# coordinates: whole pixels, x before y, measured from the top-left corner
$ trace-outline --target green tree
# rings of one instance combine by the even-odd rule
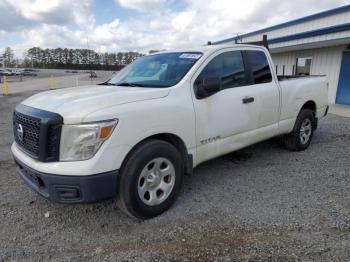
[[[42,49],[39,47],[33,47],[28,49],[25,55],[22,65],[24,67],[49,68],[60,68],[75,69],[82,68],[91,70],[105,68],[111,68],[110,66],[120,65],[122,66],[132,62],[143,54],[136,52],[98,53],[93,50],[87,49],[70,49],[66,48]]]
[[[31,65],[29,66],[34,67],[41,67],[42,63],[41,58],[42,60],[42,51],[40,47],[33,47],[27,50],[26,58],[30,61]]]

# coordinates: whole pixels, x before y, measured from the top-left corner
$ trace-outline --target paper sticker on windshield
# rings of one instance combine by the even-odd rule
[[[187,59],[198,59],[203,55],[201,54],[188,53],[184,53],[180,55],[180,58]]]

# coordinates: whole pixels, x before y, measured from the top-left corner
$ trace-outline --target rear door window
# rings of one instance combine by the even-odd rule
[[[253,81],[254,84],[259,84],[272,82],[272,76],[269,64],[266,56],[264,52],[260,51],[246,51],[248,61],[250,65],[252,73]]]

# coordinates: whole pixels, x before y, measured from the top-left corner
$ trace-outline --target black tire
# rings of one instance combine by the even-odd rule
[[[142,143],[133,150],[127,158],[121,169],[119,184],[119,190],[117,198],[117,205],[130,216],[142,219],[149,219],[157,216],[168,210],[175,201],[181,187],[183,179],[184,170],[181,156],[178,150],[172,144],[159,140],[149,140]],[[170,161],[174,168],[175,172],[175,181],[171,190],[167,198],[162,203],[155,205],[147,205],[141,199],[138,192],[140,177],[142,172],[150,162],[158,158],[163,158]]]
[[[311,142],[316,125],[317,122],[313,111],[309,109],[302,109],[299,114],[297,118],[292,132],[287,135],[285,135],[283,141],[286,148],[292,151],[301,151],[306,150],[309,146]],[[303,124],[303,122],[309,120],[311,124],[311,128],[308,140],[306,141],[305,139],[302,143],[301,133],[301,129]]]

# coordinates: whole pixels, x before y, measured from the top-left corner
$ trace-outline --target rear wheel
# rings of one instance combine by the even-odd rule
[[[293,131],[289,134],[284,137],[284,144],[287,149],[294,151],[300,151],[304,150],[308,148],[311,142],[316,125],[316,119],[312,110],[308,109],[303,109],[299,114],[296,121]]]
[[[150,140],[139,145],[131,154],[126,161],[121,170],[121,176],[119,185],[118,206],[128,214],[141,219],[147,219],[159,215],[168,209],[172,205],[176,198],[181,187],[184,171],[180,153],[174,146],[166,142],[158,140]]]

